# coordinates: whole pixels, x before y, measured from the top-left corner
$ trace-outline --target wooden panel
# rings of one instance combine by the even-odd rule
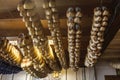
[[[120,80],[120,76],[112,75],[107,76],[109,75],[105,76],[105,80]]]
[[[120,48],[120,44],[112,44],[114,45],[110,45],[107,49],[115,49],[119,50]],[[119,43],[119,42],[118,41],[118,43]]]
[[[120,36],[120,30],[118,30],[118,31],[111,42],[110,43],[106,49],[104,53],[101,57],[101,58],[114,60],[115,58],[120,58],[120,38],[119,40]],[[114,59],[112,59],[113,57]]]
[[[11,36],[15,36],[19,34],[20,33],[27,33],[27,32],[24,22],[22,22],[22,19],[18,18],[20,19],[0,19],[0,36],[9,36],[9,37]],[[82,26],[83,34],[81,35],[85,36],[89,36],[90,34],[90,29],[91,29],[90,25],[92,24],[90,16],[89,18],[84,17],[83,19]],[[67,36],[67,26],[66,22],[67,24],[66,19],[61,19],[60,21],[61,25],[60,23],[61,30],[61,34],[62,32],[63,36]],[[41,20],[41,22],[43,26],[45,29],[45,33],[48,35],[50,35],[50,33],[48,29],[47,22],[47,20]],[[88,24],[86,24],[87,21]]]
[[[89,1],[87,0],[57,0],[57,6],[60,16],[60,18],[63,18],[59,21],[61,21],[61,26],[60,24],[61,30],[61,32],[64,37],[66,37],[67,37],[67,33],[66,16],[65,18],[67,8],[70,7],[74,7],[78,6],[81,7],[83,13],[82,24],[82,44],[81,49],[82,47],[81,54],[81,65],[84,66],[84,59],[87,52],[87,48],[90,36],[90,33],[92,22],[93,11],[94,7],[98,6],[98,1],[96,0]],[[13,10],[12,10],[8,12],[6,12],[0,13],[0,36],[16,36],[20,33],[24,33],[26,34],[28,33],[26,28],[19,15],[19,12],[15,9]],[[111,40],[114,38],[115,34],[117,31],[119,27],[120,23],[118,21],[120,20],[120,16],[119,16],[115,18],[115,22],[114,20],[111,25],[108,26],[105,36],[105,41],[103,47],[105,48],[102,51],[103,53],[104,51],[107,47]],[[42,2],[37,2],[35,3],[40,5],[37,5],[39,10],[38,10],[42,20],[41,19],[42,23],[43,27],[44,27],[45,31],[44,31],[47,36],[51,35],[50,34],[50,30],[49,32],[47,25],[47,20],[43,20],[45,19],[44,10],[40,4],[42,4]],[[114,0],[115,1],[112,3],[110,2],[113,1],[113,0],[103,0],[103,5],[107,6],[109,7],[111,12],[115,11],[114,10],[115,5],[116,1],[120,1],[118,0]],[[67,38],[65,38],[65,44],[63,45],[66,45],[65,47],[67,53],[67,44],[66,44],[67,42]],[[112,7],[110,4],[113,4]],[[110,15],[113,16],[113,14]],[[119,42],[118,40],[117,44]],[[38,0],[41,1],[43,0]],[[110,50],[109,52],[111,52]]]
[[[19,19],[0,19],[0,29],[25,29],[25,27],[24,23],[21,18]],[[65,28],[66,26],[66,19],[62,19],[60,20],[62,24],[61,23],[61,28]],[[47,25],[47,20],[41,20],[42,24],[44,28],[48,28]]]
[[[91,15],[93,12],[93,8],[99,5],[97,0],[90,0],[92,1],[84,0],[56,0],[57,8],[59,12],[60,18],[65,18],[66,12],[67,8],[72,7],[80,7],[81,8],[83,13],[86,15],[92,16]],[[16,0],[18,1],[14,0],[10,1],[12,0],[6,0],[6,3],[5,3],[1,1],[0,2],[2,4],[4,4],[3,8],[4,12],[1,12],[0,15],[0,19],[8,19],[8,18],[10,19],[13,18],[11,19],[16,18],[20,18],[19,13],[16,8],[17,5],[20,0]],[[44,10],[42,7],[43,0],[35,0],[36,5],[38,9],[38,11],[42,19],[45,19]],[[111,0],[107,1],[109,0],[103,0],[104,7],[105,6],[111,5],[109,4],[113,1]],[[4,10],[4,6],[8,8],[8,10]],[[12,4],[15,6],[13,7],[7,5],[11,5]],[[1,6],[0,6],[1,9],[3,7]]]
[[[20,0],[0,0],[0,12],[6,12],[16,9],[16,7]]]
[[[18,33],[23,33],[27,34],[27,30],[25,26],[24,22],[22,22],[22,19],[1,19],[0,22],[0,36],[10,36],[8,37],[12,36],[16,36],[20,34]],[[41,21],[43,26],[45,29],[45,31],[46,35],[50,35],[50,33],[47,26],[47,20],[43,20]],[[60,20],[62,24],[61,25],[62,31],[64,35],[64,32],[67,31],[63,28],[66,28],[66,20],[64,19],[62,19]]]

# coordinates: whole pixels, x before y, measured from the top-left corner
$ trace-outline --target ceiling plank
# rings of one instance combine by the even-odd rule
[[[83,13],[82,24],[82,38],[83,36],[82,40],[81,49],[82,47],[81,54],[81,62],[82,66],[84,63],[84,59],[87,52],[87,50],[86,50],[88,45],[90,33],[92,23],[93,9],[94,7],[98,6],[97,4],[91,5],[86,5],[80,6],[82,5],[77,5],[73,4],[72,6],[70,5],[59,6],[57,7],[60,15],[61,16],[59,17],[64,19],[60,19],[61,25],[60,24],[61,30],[61,32],[64,37],[67,37],[67,24],[66,26],[67,20],[65,18],[67,8],[70,7],[74,7],[78,6],[81,7]],[[0,36],[16,36],[20,34],[18,33],[23,33],[27,34],[28,33],[24,23],[23,24],[21,17],[20,19],[19,12],[17,10],[13,10],[12,14],[14,14],[14,16],[8,16],[7,17],[8,13],[5,13],[1,14],[0,12]],[[101,50],[104,51],[108,45],[115,35],[115,33],[116,33],[118,29],[118,25],[120,25],[120,23],[118,21],[120,20],[120,16],[119,15],[116,19],[115,17],[115,21],[113,21],[112,25],[108,26],[108,28],[105,35],[105,41],[103,47],[105,49]],[[48,29],[47,24],[47,20],[41,20],[43,26],[45,30],[45,34],[49,36],[50,35],[50,31]],[[40,9],[41,11],[39,12],[41,17],[42,16],[44,16],[40,18],[42,19],[45,19],[44,11],[41,7]],[[66,48],[65,48],[67,51],[67,38],[64,39],[66,40],[63,40],[65,44],[64,44]],[[110,35],[112,36],[109,36]]]
[[[19,33],[27,33],[27,28],[26,30],[25,24],[22,20],[21,18],[17,19],[0,19],[0,36],[10,36],[8,37],[13,36],[19,35],[17,34]],[[81,35],[85,36],[89,36],[90,35],[90,31],[92,22],[91,17],[84,16],[86,17],[82,18],[83,19],[82,24],[82,26],[83,34]],[[60,20],[61,25],[60,23],[61,30],[61,34],[62,32],[63,36],[67,36],[67,19],[60,19]],[[48,20],[41,20],[41,22],[43,26],[44,27],[46,32],[44,32],[48,35],[50,35],[50,32],[49,32],[47,24],[48,24],[47,21]]]
[[[105,37],[104,35],[105,40],[103,46],[102,53],[103,53],[109,44],[113,39],[115,35],[116,35],[120,28],[120,21],[119,23],[120,19],[120,8],[117,8],[113,7],[113,9],[112,7],[113,11],[111,19],[109,22],[109,24],[105,33]],[[120,2],[119,0],[118,3],[115,5],[118,7],[120,7],[120,5],[118,5]],[[117,10],[116,11],[116,9],[117,9]],[[115,14],[115,12],[116,12],[116,13]]]
[[[94,0],[90,1],[90,2],[87,0],[57,0],[56,2],[58,11],[59,13],[60,18],[65,18],[66,16],[66,10],[70,7],[80,7],[82,11],[83,14],[90,16],[93,16],[90,14],[93,14],[93,9],[97,6],[99,6],[98,1]],[[12,8],[11,10],[9,9],[9,11],[0,12],[0,19],[11,19],[20,18],[19,13],[16,8],[17,4],[18,4],[18,0],[17,3],[15,0],[11,3],[16,3],[13,5],[16,5],[13,10]],[[37,9],[39,14],[41,18],[41,19],[45,19],[44,8],[43,10],[42,5],[43,1],[41,0],[35,0],[36,5],[38,9]],[[107,1],[109,0],[103,0],[103,5],[108,7],[110,4],[112,0]],[[10,4],[8,0],[6,4]],[[1,4],[3,3],[4,4],[2,1]],[[0,6],[1,8],[3,7],[1,6]],[[9,6],[7,7],[9,8]]]

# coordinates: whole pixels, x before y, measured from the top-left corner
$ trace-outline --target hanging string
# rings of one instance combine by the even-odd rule
[[[103,6],[103,0],[97,0],[98,5],[101,7]]]
[[[1,79],[0,80],[2,80],[3,74],[1,74]]]
[[[27,72],[26,75],[25,80],[27,80],[28,74],[27,76]]]
[[[85,67],[83,68],[84,74],[84,80],[86,80],[86,76]]]
[[[32,80],[32,76],[30,75],[28,76],[30,76],[29,80]],[[39,79],[38,78],[38,80],[39,80]]]
[[[14,80],[14,73],[12,73],[12,80]]]
[[[100,5],[102,8],[103,4],[103,0],[100,0]]]
[[[67,80],[67,69],[65,70],[66,72],[66,80]]]
[[[84,75],[83,71],[83,67],[82,69],[82,80],[84,80],[83,77],[83,73]]]
[[[12,80],[14,80],[14,69],[12,69]],[[12,66],[11,65],[11,67],[12,67]]]
[[[85,80],[85,72],[83,67],[82,70],[82,80]]]
[[[100,0],[97,0],[97,3],[100,7]]]
[[[76,80],[77,80],[77,70],[76,72]]]
[[[97,80],[97,78],[96,69],[94,65],[93,69],[94,67],[94,74],[95,80]]]

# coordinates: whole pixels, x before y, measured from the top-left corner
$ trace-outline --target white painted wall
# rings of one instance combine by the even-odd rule
[[[108,63],[104,62],[98,62],[100,63],[96,64],[96,70],[97,76],[97,80],[105,80],[104,77],[104,75],[116,75],[116,73],[115,68],[114,70],[111,66],[110,67]],[[95,80],[94,75],[94,69],[92,68],[86,68],[85,71],[86,80]],[[21,72],[14,75],[14,79],[13,80],[26,80],[26,74],[24,71]],[[70,69],[66,72],[68,73],[67,76],[67,80],[76,80],[76,73],[74,72]],[[78,70],[80,71],[77,72],[77,80],[85,80],[84,75],[81,73],[83,73],[83,69],[82,68]],[[60,76],[61,80],[66,80],[66,74],[64,69],[63,71],[62,71]],[[13,75],[4,75],[2,79],[3,80],[12,80],[12,76]],[[41,79],[37,79],[33,78],[33,80],[53,80],[53,78],[51,79],[49,79],[50,75],[49,77]],[[27,80],[31,80],[29,74],[27,77],[29,78]],[[58,80],[57,78],[56,80]]]
[[[26,75],[24,71],[20,72],[16,74],[14,74],[14,79],[13,80],[25,80],[25,76],[26,78],[25,74]],[[12,80],[12,75],[13,74],[9,75],[4,75],[2,76],[2,80]]]
[[[96,68],[97,72],[96,70],[97,76],[97,80],[105,80],[104,75],[116,75],[116,70],[110,66],[107,62],[98,62],[100,63],[96,64]]]

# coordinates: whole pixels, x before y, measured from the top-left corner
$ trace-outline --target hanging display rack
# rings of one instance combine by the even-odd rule
[[[80,66],[81,47],[82,31],[82,17],[83,17],[81,9],[79,7],[73,8],[68,8],[67,12],[66,12],[68,31],[68,49],[69,55],[68,57],[64,49],[63,42],[63,38],[60,29],[60,21],[58,11],[56,7],[56,1],[54,0],[43,0],[43,7],[45,11],[45,15],[48,23],[48,27],[50,31],[51,35],[51,40],[52,38],[53,44],[51,45],[47,36],[48,35],[45,35],[43,26],[42,26],[40,17],[38,13],[36,3],[32,0],[23,0],[18,4],[17,8],[28,31],[27,35],[22,34],[18,37],[19,41],[18,43],[18,47],[9,43],[10,42],[6,38],[2,38],[0,41],[0,48],[1,52],[0,56],[4,61],[8,61],[9,63],[17,66],[20,67],[33,77],[39,78],[43,78],[45,77],[49,74],[55,72],[53,71],[58,72],[62,70],[62,68],[66,70],[66,80],[67,80],[67,70],[69,67],[73,69],[72,70],[76,71],[76,80],[77,80],[77,71],[79,70]],[[93,22],[91,32],[89,44],[87,48],[87,54],[85,60],[85,65],[86,67],[90,67],[94,66],[97,61],[97,60],[101,54],[101,51],[104,40],[104,34],[105,30],[108,25],[109,15],[109,11],[106,7],[100,6],[101,7],[96,7],[94,10]],[[69,61],[67,61],[67,60],[69,56]]]

